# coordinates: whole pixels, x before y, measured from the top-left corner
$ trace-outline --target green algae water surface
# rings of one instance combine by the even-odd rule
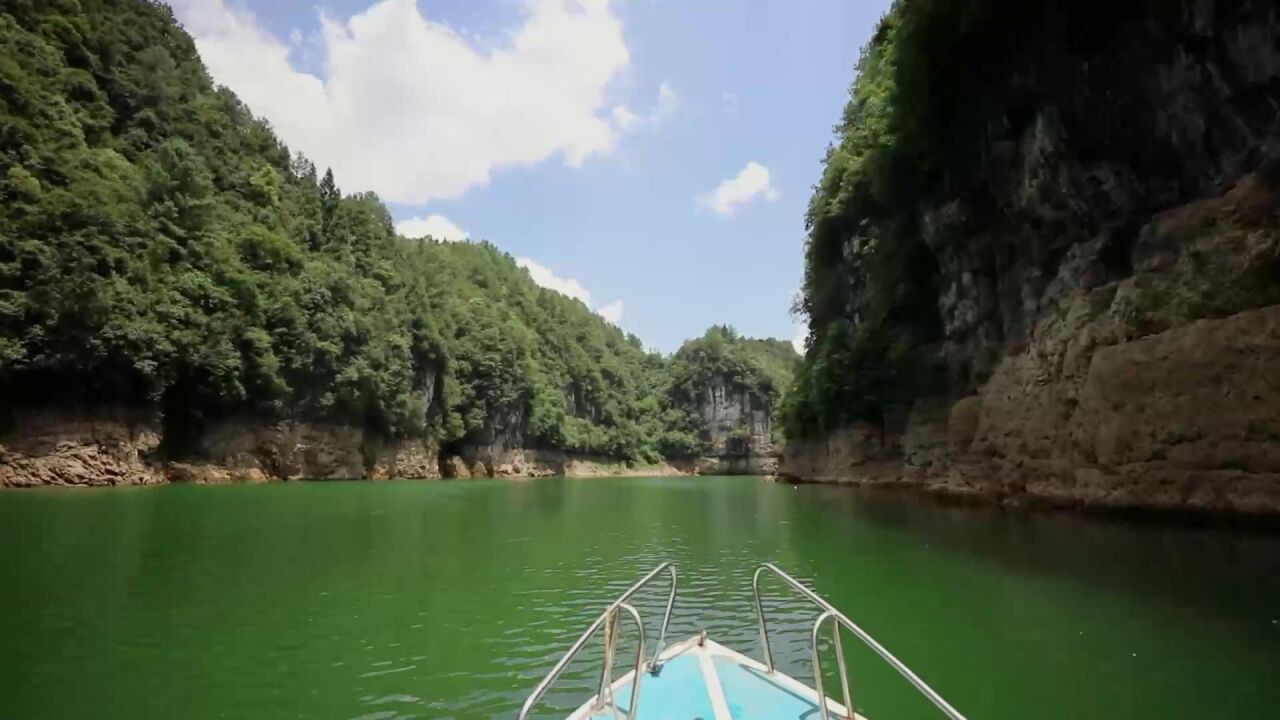
[[[793,487],[742,477],[495,481],[279,484],[259,486],[13,491],[0,493],[0,718],[510,718],[540,677],[612,597],[664,558],[677,561],[681,580],[672,633],[677,640],[705,628],[714,638],[759,658],[750,588],[753,566],[769,559],[811,585],[880,640],[971,718],[1274,718],[1280,703],[1280,535],[952,506],[831,487]],[[938,717],[931,708],[851,637],[846,640],[856,706],[873,720]],[[767,607],[781,668],[809,682],[807,639],[813,612],[772,583]],[[590,693],[599,651],[583,656],[550,697],[543,716],[559,717]],[[666,590],[659,583],[636,599],[648,623],[656,626]]]

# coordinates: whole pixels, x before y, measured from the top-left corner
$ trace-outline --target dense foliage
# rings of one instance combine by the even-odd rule
[[[506,440],[646,461],[701,452],[690,384],[695,363],[679,360],[675,392],[664,360],[575,300],[537,286],[511,258],[487,243],[446,243],[397,237],[387,208],[372,193],[343,194],[333,176],[290,150],[228,90],[214,88],[190,39],[163,4],[144,0],[7,2],[0,16],[0,395],[15,404],[121,404],[153,409],[162,416],[170,452],[189,451],[207,420],[238,414],[315,419],[361,425],[392,437],[416,437],[443,446]],[[780,363],[770,362],[770,388],[777,388]]]

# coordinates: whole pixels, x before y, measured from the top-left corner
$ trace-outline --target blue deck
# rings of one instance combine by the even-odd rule
[[[658,677],[646,673],[641,680],[641,695],[635,718],[628,718],[621,709],[615,716],[612,710],[573,716],[593,720],[612,720],[616,717],[628,720],[816,720],[820,717],[815,691],[780,673],[767,674],[757,663],[714,643],[708,643],[705,648],[690,644],[667,658]],[[630,675],[614,686],[617,706],[622,709],[628,708],[632,685]],[[833,720],[842,709],[831,703],[829,707]]]
[[[715,656],[714,667],[723,689],[732,720],[812,720],[819,717],[817,702],[791,691],[762,671],[725,656]]]
[[[641,682],[641,702],[638,707],[636,720],[711,720],[715,715],[697,655],[690,653],[672,659],[665,664],[657,677],[646,673]],[[616,691],[617,705],[621,708],[629,707],[632,684],[628,683]],[[593,715],[593,720],[612,720],[613,716],[611,710]]]

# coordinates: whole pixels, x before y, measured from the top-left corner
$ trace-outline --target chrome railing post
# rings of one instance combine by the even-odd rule
[[[605,612],[607,616],[603,626],[604,652],[603,663],[594,710],[602,710],[605,706],[606,694],[611,692],[611,679],[616,639],[619,626],[620,617],[616,608],[611,608]]]
[[[817,619],[811,631],[811,657],[814,670],[814,686],[816,690],[821,720],[829,720],[829,714],[823,684],[823,674],[819,649],[819,636],[822,625],[827,619],[833,617],[831,611],[824,611]]]
[[[851,699],[848,673],[841,642],[841,625],[837,622],[832,622],[833,639],[837,660],[837,665],[841,681],[843,701],[849,720],[853,720],[855,714]]]
[[[636,624],[638,633],[638,643],[633,670],[632,688],[627,716],[627,720],[633,720],[636,716],[636,710],[640,694],[645,658],[645,636],[644,627],[640,615],[634,607],[626,603],[621,603],[619,607],[628,611],[632,616]]]
[[[759,583],[761,575],[768,565],[761,565],[754,574],[752,584],[757,613],[759,634],[762,645],[766,669],[768,673],[772,673],[775,668],[768,637],[766,621],[761,598]]]
[[[648,665],[649,672],[657,672],[659,656],[665,647],[665,637],[672,613],[677,591],[677,574],[674,566],[669,562],[664,565],[670,571],[671,586],[657,645],[654,649],[652,658]]]
[[[572,660],[602,626],[606,626],[606,665],[601,678],[602,692],[597,694],[594,710],[601,709],[605,692],[613,692],[609,682],[618,628],[617,610],[622,609],[630,613],[637,624],[639,641],[632,695],[630,704],[632,717],[638,699],[641,674],[645,667],[646,652],[645,629],[638,611],[626,601],[663,571],[669,571],[672,584],[660,632],[658,645],[649,664],[650,669],[656,669],[659,657],[665,642],[665,635],[670,621],[676,595],[677,575],[672,563],[668,561],[661,564],[619,596],[585,631],[534,689],[522,706],[516,720],[526,720],[536,705],[564,671]]]
[[[962,715],[917,675],[865,631],[807,587],[771,563],[764,563],[757,568],[753,581],[762,641],[765,649],[766,667],[772,672],[773,665],[759,592],[759,579],[762,572],[767,569],[774,573],[793,589],[824,611],[818,620],[823,621],[829,616],[838,625],[843,627],[853,634],[886,662],[951,720],[966,720]],[[813,650],[819,695],[821,698],[821,673],[818,665],[817,640],[818,624],[813,631]],[[825,706],[822,713],[825,720],[826,716]],[[842,677],[848,676],[842,672]]]

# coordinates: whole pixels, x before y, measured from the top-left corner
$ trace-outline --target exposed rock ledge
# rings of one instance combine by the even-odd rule
[[[443,476],[449,478],[464,478],[480,476],[505,477],[536,477],[565,476],[570,477],[714,475],[773,475],[776,470],[776,457],[740,456],[733,455],[670,460],[654,464],[629,465],[616,459],[603,456],[574,454],[556,450],[518,448],[509,450],[477,452],[467,452],[469,458],[453,455],[442,458],[441,469]]]
[[[278,480],[467,478],[480,476],[513,477],[569,476],[574,477],[691,475],[696,474],[771,474],[773,458],[702,458],[636,467],[609,457],[577,455],[554,450],[469,448],[466,459],[452,455],[440,456],[437,449],[416,441],[388,441],[353,427],[290,421],[269,424],[248,420],[222,422],[208,428],[194,457],[175,462],[160,458],[161,433],[154,419],[143,413],[117,408],[102,408],[91,410],[48,410],[26,413],[0,436],[0,487],[149,485],[168,482],[209,484],[266,482]]]
[[[782,479],[913,486],[945,494],[985,498],[1007,503],[1269,514],[1280,513],[1280,304],[1212,320],[1208,319],[1129,342],[1096,347],[1085,323],[1061,354],[1032,352],[1006,359],[980,394],[949,405],[935,400],[916,403],[901,431],[885,435],[877,428],[855,425],[819,441],[787,445],[780,471]]]
[[[556,476],[581,477],[666,476],[695,474],[693,463],[662,463],[651,465],[629,465],[616,459],[601,456],[572,454],[557,450],[523,449],[518,448],[467,460],[457,455],[445,457],[441,464],[443,475],[448,478],[493,477],[547,477]]]
[[[987,381],[972,395],[953,403],[936,400],[919,402],[887,433],[864,427],[848,428],[820,441],[791,444],[785,449],[779,475],[794,480],[905,484],[945,493],[1019,502],[1122,508],[1195,510],[1247,514],[1280,514],[1280,160],[1272,160],[1217,195],[1196,200],[1150,217],[1127,241],[1128,276],[1108,281],[1107,250],[1101,240],[1073,247],[1036,303],[1026,340],[1004,346],[978,343],[999,359]],[[989,315],[1013,310],[988,298]],[[978,296],[963,304],[975,309],[983,300]]]
[[[0,436],[0,487],[18,487],[48,485],[140,485],[166,482],[163,470],[147,461],[159,446],[160,436],[146,418],[137,413],[116,409],[91,411],[48,411],[25,414],[16,426]]]
[[[436,450],[414,441],[388,442],[351,427],[288,421],[270,424],[251,421],[228,421],[210,427],[194,457],[176,463],[160,458],[161,431],[154,419],[142,412],[115,408],[97,408],[90,410],[47,410],[24,413],[0,437],[0,487],[144,485],[171,482],[204,483],[259,482],[274,480],[326,479],[439,478]]]

